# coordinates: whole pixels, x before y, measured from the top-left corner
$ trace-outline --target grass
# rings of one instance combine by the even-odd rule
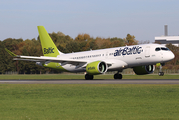
[[[0,75],[0,79],[4,80],[13,79],[19,80],[20,79],[84,79],[84,75],[80,74],[47,74],[43,75]],[[179,79],[179,74],[175,74],[177,75],[166,75],[162,76],[154,75],[123,75],[123,79]],[[96,75],[95,74],[94,79],[113,79],[113,75]]]
[[[110,120],[173,120],[177,120],[179,117],[179,85],[119,85],[121,84],[113,85],[100,84],[98,85],[82,85],[74,84],[70,85],[58,84],[54,85],[50,84],[10,84],[0,84],[0,119],[5,120],[70,120]]]

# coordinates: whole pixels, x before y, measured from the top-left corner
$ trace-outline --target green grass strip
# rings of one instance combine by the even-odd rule
[[[118,85],[120,84],[114,85],[99,84],[97,85],[82,85],[74,84],[70,85],[58,84],[24,84],[0,84],[0,119],[3,120],[100,120],[164,120],[177,120],[179,117],[179,85]]]

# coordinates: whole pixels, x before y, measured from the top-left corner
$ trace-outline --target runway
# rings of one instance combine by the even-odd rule
[[[111,79],[113,80],[0,80],[0,84],[179,84],[179,79],[159,79],[161,80],[155,79],[150,79],[152,80],[148,79],[142,80],[131,79],[115,80]]]

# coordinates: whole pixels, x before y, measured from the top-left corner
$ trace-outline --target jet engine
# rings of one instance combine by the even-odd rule
[[[153,65],[147,65],[145,66],[138,66],[133,68],[133,72],[134,70],[135,74],[140,75],[150,74],[153,73],[154,69],[155,71],[155,66]]]
[[[107,64],[105,62],[101,61],[94,61],[96,62],[89,63],[86,67],[86,71],[89,75],[93,75],[102,74],[106,72],[107,70]]]

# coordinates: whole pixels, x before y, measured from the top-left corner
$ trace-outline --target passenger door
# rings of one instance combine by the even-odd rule
[[[150,46],[146,46],[145,51],[145,58],[150,58]]]

